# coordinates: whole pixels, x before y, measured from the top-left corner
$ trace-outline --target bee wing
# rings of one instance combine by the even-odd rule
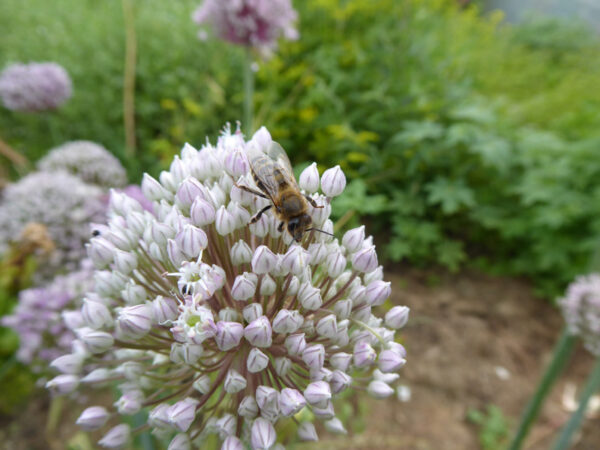
[[[289,159],[281,146],[274,141],[265,152],[255,147],[250,147],[247,151],[247,156],[253,173],[256,179],[259,188],[264,191],[275,202],[281,189],[288,186],[297,187]]]

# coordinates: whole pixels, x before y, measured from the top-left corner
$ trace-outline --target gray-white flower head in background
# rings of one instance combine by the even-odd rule
[[[63,171],[73,174],[87,183],[106,188],[120,188],[126,185],[127,181],[126,171],[117,158],[102,146],[94,142],[81,140],[65,143],[51,150],[37,164],[39,170],[48,172]]]
[[[596,356],[600,356],[600,274],[591,274],[586,276],[581,276],[568,286],[565,296],[559,302],[567,326],[570,333],[581,337],[586,348]]]
[[[407,356],[403,346],[395,341],[395,330],[405,325],[409,308],[395,307],[385,319],[374,312],[390,296],[390,283],[384,281],[371,238],[365,238],[363,228],[348,231],[342,240],[312,231],[306,234],[301,244],[294,243],[287,232],[278,232],[278,221],[270,210],[249,227],[250,216],[266,206],[266,200],[236,187],[235,182],[252,186],[245,149],[250,146],[266,149],[272,144],[270,133],[263,127],[247,143],[240,132],[226,129],[215,146],[208,143],[198,150],[188,144],[157,180],[146,174],[141,185],[145,196],[154,202],[152,215],[126,194],[112,191],[109,221],[89,243],[89,254],[96,267],[95,286],[82,310],[85,324],[73,331],[87,350],[85,361],[77,351],[60,357],[52,365],[63,373],[48,383],[56,391],[65,393],[107,380],[115,380],[121,396],[114,406],[113,418],[148,411],[148,425],[159,438],[172,442],[168,448],[202,448],[208,434],[218,434],[224,449],[279,448],[276,431],[279,420],[293,416],[299,420],[298,437],[303,440],[319,439],[309,417],[323,421],[327,430],[339,434],[347,431],[336,415],[333,399],[345,390],[359,388],[378,398],[389,397]],[[334,227],[329,217],[331,197],[313,192],[314,202],[327,208],[309,209],[314,223],[332,232]],[[83,410],[79,422],[85,430],[104,427],[108,412],[97,406]],[[346,179],[337,167],[319,182],[324,191],[338,196],[344,188]],[[125,445],[132,432],[126,424],[111,429],[99,443],[106,446]],[[309,166],[300,186],[318,188],[316,166]]]
[[[11,110],[27,112],[38,112],[56,109],[67,101],[72,96],[72,82],[66,70],[57,63],[47,62],[45,63],[14,64],[6,68],[0,75],[0,97],[5,107]]]

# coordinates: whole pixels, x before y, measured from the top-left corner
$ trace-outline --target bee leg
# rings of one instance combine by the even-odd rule
[[[249,223],[249,224],[253,224],[257,222],[260,218],[264,212],[265,212],[272,207],[272,205],[268,205],[256,213],[255,216],[252,217]]]
[[[238,188],[246,191],[260,197],[267,199],[270,199],[266,195],[256,190],[255,190],[243,185],[239,185],[236,183],[233,184]]]
[[[324,206],[318,206],[314,199],[305,194],[304,195],[304,196],[309,203],[310,203],[313,208],[323,208]]]
[[[283,221],[281,221],[278,226],[277,231],[279,232],[283,232],[285,224]]]

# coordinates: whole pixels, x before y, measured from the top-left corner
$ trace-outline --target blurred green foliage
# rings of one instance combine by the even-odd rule
[[[483,17],[476,7],[462,8],[450,0],[311,0],[294,2],[300,13],[301,40],[283,44],[275,57],[259,66],[255,99],[255,126],[266,125],[287,150],[295,163],[317,160],[321,168],[340,163],[350,180],[346,195],[334,202],[334,213],[351,225],[367,214],[387,258],[419,264],[439,263],[454,270],[466,263],[493,271],[531,276],[546,293],[554,293],[576,274],[587,270],[590,259],[598,247],[600,192],[598,185],[600,136],[599,41],[581,25],[542,18],[520,26],[505,25],[499,12]],[[126,162],[134,182],[139,180],[142,168],[154,174],[163,169],[185,141],[200,145],[207,136],[214,138],[224,122],[242,117],[242,50],[214,40],[199,42],[190,15],[199,1],[137,1],[138,62],[136,80],[137,159],[125,160],[121,97],[124,44],[122,11],[120,1],[29,0],[27,9],[18,0],[4,0],[0,5],[0,66],[12,61],[54,60],[66,66],[75,81],[75,96],[62,110],[42,117],[0,111],[0,136],[34,160],[65,139],[91,139],[104,144]]]
[[[479,430],[479,440],[482,450],[502,450],[507,449],[509,433],[509,427],[507,421],[500,408],[495,405],[488,405],[485,412],[474,409],[468,411],[467,417],[470,422],[478,426]]]

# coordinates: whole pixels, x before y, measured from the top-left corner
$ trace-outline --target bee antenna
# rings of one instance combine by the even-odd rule
[[[324,234],[334,237],[335,237],[334,234],[328,232],[317,228],[310,228],[305,231],[317,231]]]

